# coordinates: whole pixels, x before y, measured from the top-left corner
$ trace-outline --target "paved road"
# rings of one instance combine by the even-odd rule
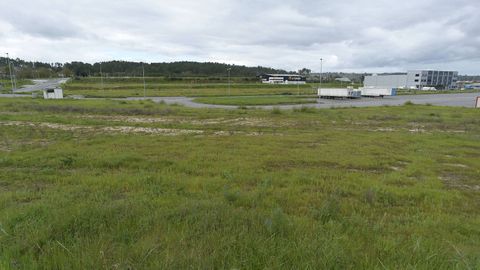
[[[341,99],[320,99],[314,104],[291,105],[259,106],[249,106],[252,107],[270,109],[274,108],[287,109],[298,108],[304,106],[318,108],[345,107],[357,107],[390,106],[395,106],[402,105],[408,101],[417,104],[429,104],[441,106],[474,107],[476,98],[480,93],[475,93],[439,94],[417,95],[407,95],[381,98]],[[204,104],[193,102],[194,98],[186,97],[148,97],[145,99],[150,99],[156,102],[164,102],[168,104],[179,104],[190,107],[197,108],[213,108],[234,109],[239,106],[218,105]],[[0,94],[0,97],[30,97],[30,95],[22,95],[17,93],[26,93],[44,89],[57,87],[69,79],[58,78],[60,79],[39,80],[35,80],[35,85],[22,88],[17,90],[15,95],[9,94]],[[131,97],[126,100],[142,100],[146,98]],[[78,96],[73,98],[81,99],[84,97]]]
[[[396,106],[403,105],[405,102],[410,101],[416,104],[430,104],[440,106],[473,107],[475,106],[475,101],[477,96],[480,96],[480,93],[458,93],[456,94],[438,94],[416,95],[407,95],[391,97],[379,98],[344,99],[319,99],[315,104],[289,105],[263,106],[250,106],[252,107],[270,109],[274,108],[287,109],[298,108],[304,106],[318,108],[347,107],[363,107],[386,106]],[[156,102],[164,102],[168,104],[173,104],[175,103],[190,107],[199,108],[225,108],[223,109],[239,108],[237,106],[202,104],[193,102],[194,98],[182,97],[148,97],[145,99],[150,99]],[[136,98],[126,98],[129,100],[141,100],[145,98]]]
[[[36,80],[32,80],[34,83],[34,85],[24,85],[23,87],[16,90],[15,93],[27,93],[42,90],[49,88],[55,88],[60,86],[60,84],[67,82],[68,79],[62,78],[58,78],[54,79]]]

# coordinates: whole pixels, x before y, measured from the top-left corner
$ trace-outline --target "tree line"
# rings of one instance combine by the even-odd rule
[[[124,77],[138,77],[144,75],[149,77],[226,77],[229,72],[232,77],[256,77],[261,74],[268,73],[294,73],[283,70],[259,66],[257,67],[251,67],[210,62],[205,63],[184,61],[180,62],[162,63],[149,63],[125,61],[111,61],[92,63],[94,64],[76,61],[65,63],[50,63],[26,61],[18,59],[10,59],[12,70],[17,78],[35,78],[64,77],[89,77],[93,76]],[[0,57],[0,76],[4,77],[8,77],[10,72],[7,62],[7,58]]]

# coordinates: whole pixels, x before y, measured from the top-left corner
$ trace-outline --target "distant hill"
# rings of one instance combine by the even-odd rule
[[[229,69],[232,77],[255,77],[263,73],[293,73],[284,70],[258,66],[259,67],[250,67],[238,65],[233,65],[221,63],[205,62],[206,63],[184,61],[180,62],[162,63],[147,63],[124,61],[110,61],[92,64],[81,62],[56,63],[31,62],[18,59],[9,59],[15,68],[15,73],[18,78],[40,78],[58,76],[60,75],[68,77],[73,76],[83,77],[92,76],[100,76],[100,67],[104,75],[109,76],[142,76],[142,65],[144,66],[145,72],[145,76],[172,77],[209,77],[211,76],[226,77]],[[0,56],[0,76],[8,76],[7,59]]]

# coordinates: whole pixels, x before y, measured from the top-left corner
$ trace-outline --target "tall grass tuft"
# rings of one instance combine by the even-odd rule
[[[282,114],[282,110],[280,108],[276,107],[274,107],[271,112],[271,113],[275,115],[279,115]]]
[[[271,216],[266,219],[265,221],[265,225],[268,231],[269,232],[274,235],[279,236],[283,236],[283,237],[287,235],[289,231],[289,224],[287,216],[286,216],[281,208],[277,207],[272,211]]]

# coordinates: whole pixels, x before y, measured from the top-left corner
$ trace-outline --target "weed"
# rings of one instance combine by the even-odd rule
[[[72,156],[64,156],[66,157],[62,157],[60,160],[62,167],[67,167],[67,168],[72,166],[75,160]]]
[[[289,224],[288,220],[286,216],[281,208],[277,207],[272,212],[270,217],[265,220],[265,225],[268,231],[269,232],[274,235],[284,237],[288,234],[289,230]]]
[[[274,107],[271,112],[271,113],[275,115],[279,115],[282,114],[282,110],[280,108],[276,107]]]
[[[315,113],[316,111],[316,109],[311,107],[305,106],[303,106],[299,108],[294,108],[293,110],[294,112],[305,113]]]
[[[337,220],[340,216],[340,203],[338,197],[335,195],[331,195],[325,200],[320,208],[316,210],[314,210],[314,218],[322,222],[322,223],[326,223],[332,220]]]
[[[308,108],[282,111],[280,116],[267,110],[198,109],[134,101],[100,100],[74,100],[50,101],[26,99],[0,99],[0,205],[0,268],[43,269],[96,269],[100,268],[143,269],[228,268],[259,269],[267,267],[280,269],[343,268],[347,269],[404,268],[432,269],[479,268],[480,241],[478,195],[480,164],[480,121],[476,109],[416,105],[369,108],[322,110]],[[111,132],[120,129],[146,129],[199,130],[199,134],[183,135]],[[203,89],[209,94],[221,90]],[[62,129],[57,127],[79,127],[74,129]],[[247,87],[240,90],[258,91]]]
[[[237,191],[233,191],[227,186],[224,187],[223,195],[226,201],[232,203],[238,200],[240,196],[240,191],[236,190]]]
[[[370,188],[366,191],[365,190],[364,196],[365,202],[369,204],[369,205],[373,205],[375,203],[376,199],[376,191],[374,189]]]

